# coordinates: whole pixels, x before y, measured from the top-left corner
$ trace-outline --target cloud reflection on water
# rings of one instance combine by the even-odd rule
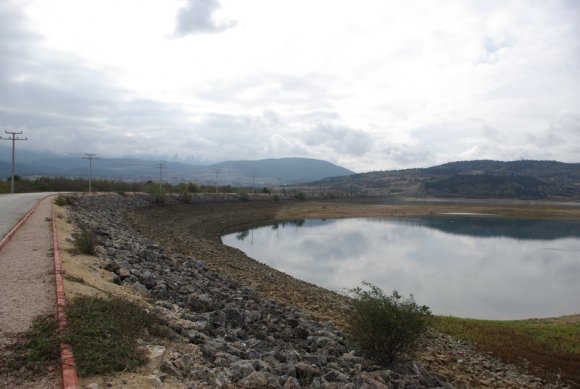
[[[462,217],[429,217],[431,218],[381,219],[306,220],[299,223],[279,223],[275,229],[270,226],[257,228],[251,231],[252,238],[239,240],[240,233],[223,237],[224,243],[241,249],[250,256],[298,278],[335,290],[341,290],[359,285],[362,280],[370,281],[388,291],[395,289],[406,295],[413,293],[418,303],[430,306],[434,313],[469,317],[507,319],[553,316],[580,312],[580,241],[580,223],[572,221],[519,220],[509,219]]]

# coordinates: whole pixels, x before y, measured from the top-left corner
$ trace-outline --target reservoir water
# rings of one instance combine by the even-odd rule
[[[224,244],[238,248],[251,257],[298,278],[332,290],[341,291],[357,286],[364,280],[379,286],[389,293],[394,289],[407,296],[412,293],[418,303],[428,305],[434,313],[466,317],[493,319],[519,319],[580,313],[580,220],[540,220],[516,219],[467,215],[411,218],[363,218],[328,220],[311,219],[277,223],[223,236]]]

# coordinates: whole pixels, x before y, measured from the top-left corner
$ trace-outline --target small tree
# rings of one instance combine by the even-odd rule
[[[381,288],[367,282],[363,282],[364,288],[359,287],[349,290],[353,298],[350,319],[350,334],[365,354],[379,362],[390,363],[394,361],[404,352],[412,349],[416,340],[428,327],[431,321],[431,312],[427,306],[420,306],[416,304],[412,295],[408,298],[404,298],[395,291],[388,297]]]

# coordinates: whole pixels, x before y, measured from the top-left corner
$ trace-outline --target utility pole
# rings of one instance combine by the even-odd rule
[[[213,172],[216,174],[216,181],[215,192],[218,193],[219,176],[220,172],[221,174],[221,169],[217,169]]]
[[[154,166],[159,169],[159,193],[163,192],[162,191],[162,170],[168,167],[166,166],[168,165],[161,163],[159,163]]]
[[[85,156],[82,157],[82,159],[88,159],[89,161],[89,193],[92,193],[92,160],[100,159],[94,156],[97,154],[91,153],[85,153]]]
[[[255,194],[255,181],[256,175],[254,174],[252,174],[252,188],[253,192],[251,193]]]
[[[22,130],[18,132],[5,130],[6,135],[7,134],[11,134],[11,136],[5,137],[0,136],[1,141],[2,140],[11,140],[12,142],[12,157],[11,180],[11,193],[14,193],[14,189],[15,169],[15,141],[20,140],[24,140],[25,142],[28,138],[26,137],[24,138],[20,138],[16,136],[22,134]]]

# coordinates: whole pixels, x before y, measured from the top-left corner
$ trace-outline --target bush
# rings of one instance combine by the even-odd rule
[[[306,196],[303,192],[299,192],[294,196],[297,200],[304,201],[306,200]]]
[[[358,287],[350,290],[352,297],[352,310],[349,318],[350,332],[353,339],[364,353],[375,360],[382,363],[390,363],[394,361],[403,353],[412,349],[416,340],[428,327],[431,321],[431,312],[427,306],[420,306],[416,304],[412,295],[408,298],[404,298],[395,291],[388,297],[381,288],[367,282],[363,282],[364,288]]]
[[[244,191],[242,191],[238,194],[238,198],[242,201],[249,201],[250,199],[250,197],[248,193]]]
[[[80,231],[73,234],[73,252],[79,254],[95,255],[96,253],[95,246],[96,248],[96,235],[93,229],[89,227],[81,226]]]
[[[60,206],[70,205],[74,205],[77,201],[77,200],[74,196],[64,195],[58,195],[56,199],[54,201],[55,205]]]
[[[193,202],[193,194],[186,190],[182,190],[180,193],[179,197],[181,202],[187,203],[189,204]]]

